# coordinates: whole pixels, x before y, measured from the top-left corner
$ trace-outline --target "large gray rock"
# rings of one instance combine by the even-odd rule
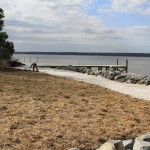
[[[120,140],[112,140],[113,144],[114,143],[116,150],[124,150],[123,142]]]
[[[127,73],[125,74],[127,79],[130,79],[132,75],[129,73]]]
[[[150,85],[150,78],[145,81],[145,85]]]
[[[124,150],[124,148],[123,144],[121,140],[112,140],[110,141],[109,141],[105,143],[98,149],[96,150]]]
[[[107,73],[108,76],[109,75],[108,71],[106,71],[102,70],[101,76],[105,77]]]
[[[135,141],[133,148],[133,150],[150,150],[150,133],[149,133],[142,135],[136,138]]]
[[[68,150],[80,150],[77,148],[71,148]]]
[[[119,71],[115,71],[114,74],[116,76],[121,74],[121,72]]]
[[[144,79],[144,76],[135,76],[134,80],[138,82],[139,81]]]
[[[92,71],[88,74],[91,75],[95,75],[95,71]]]
[[[113,80],[114,80],[115,76],[113,75],[111,76],[109,76],[108,79]]]
[[[83,70],[87,68],[83,67],[77,67],[77,72],[79,72],[83,73],[85,71]]]
[[[133,148],[134,140],[132,139],[128,139],[130,140],[124,140],[122,141],[124,146],[124,149],[127,150],[132,150]]]
[[[112,143],[106,142],[108,143],[105,143],[99,148],[96,150],[116,150],[115,145]]]
[[[143,79],[139,81],[138,80],[137,84],[145,84],[145,80]]]
[[[115,74],[115,72],[113,71],[109,71],[109,76],[114,76]]]
[[[102,70],[97,70],[99,71],[95,71],[95,76],[97,76],[101,74],[102,72]]]
[[[120,82],[125,82],[129,79],[125,78],[122,78],[117,80]]]
[[[130,79],[129,77],[130,83],[137,84],[144,84],[145,81],[143,81],[145,77],[146,76],[136,75],[131,75]]]
[[[136,75],[135,74],[131,75],[133,74],[130,75],[130,80],[134,80],[136,77]]]
[[[81,72],[83,73],[87,73],[91,70],[86,68]]]
[[[132,82],[132,80],[128,79],[127,79],[126,83],[127,83],[131,84]]]
[[[118,75],[120,75],[114,71],[109,71],[109,76],[107,78],[111,80],[114,80],[115,76]],[[120,74],[121,74],[121,73],[120,72]]]
[[[118,80],[122,78],[126,78],[126,75],[122,74],[120,75],[115,76],[114,80]]]
[[[109,77],[109,71],[107,71],[104,73],[104,77],[107,78]]]

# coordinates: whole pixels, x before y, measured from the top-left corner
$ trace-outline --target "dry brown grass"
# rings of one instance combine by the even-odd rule
[[[96,149],[102,143],[109,139],[120,139],[133,138],[139,135],[150,131],[150,102],[136,99],[98,86],[62,78],[56,77],[41,73],[25,71],[13,71],[1,70],[0,73],[0,149],[5,150],[49,150],[65,150],[72,147],[77,147],[84,150]]]

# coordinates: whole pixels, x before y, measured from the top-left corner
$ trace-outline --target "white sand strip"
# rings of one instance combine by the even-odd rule
[[[135,84],[122,83],[103,78],[99,76],[98,77],[90,75],[83,74],[75,72],[63,70],[55,69],[40,69],[40,72],[44,72],[53,75],[68,78],[81,81],[88,83],[89,83],[101,86],[112,90],[115,91],[128,95],[132,96],[132,97],[141,99],[148,100],[150,101],[150,86],[141,85]]]

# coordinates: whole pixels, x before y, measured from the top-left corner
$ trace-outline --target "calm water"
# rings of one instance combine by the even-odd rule
[[[32,62],[37,62],[38,65],[80,65],[102,65],[115,65],[118,58],[119,60],[119,65],[125,65],[126,63],[126,59],[128,59],[129,63],[129,65],[128,72],[132,72],[133,73],[142,75],[146,75],[150,76],[150,57],[128,57],[110,56],[85,56],[67,55],[25,55],[16,54],[12,56],[14,57],[13,58],[17,59],[28,66],[31,65]]]

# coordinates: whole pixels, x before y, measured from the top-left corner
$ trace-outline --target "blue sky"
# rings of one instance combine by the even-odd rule
[[[15,46],[16,51],[35,51],[78,52],[119,52],[117,53],[126,52],[133,52],[150,53],[150,41],[149,43],[150,35],[150,0],[18,0],[0,0],[0,7],[4,9],[5,17],[5,26],[4,30],[9,34],[9,40],[13,41]]]

